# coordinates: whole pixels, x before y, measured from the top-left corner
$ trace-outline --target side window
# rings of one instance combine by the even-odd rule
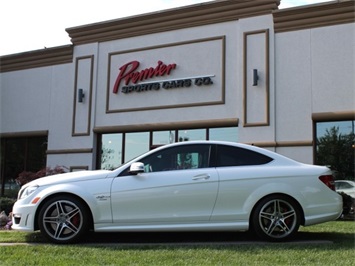
[[[217,150],[217,166],[220,167],[233,166],[256,165],[260,165],[265,164],[273,160],[269,157],[264,155],[256,152],[241,148],[228,146],[224,145],[218,145]]]
[[[345,188],[350,189],[354,187],[349,184],[350,183],[345,183],[344,186]]]
[[[353,187],[348,183],[344,182],[339,182],[338,188],[341,189],[348,189]]]
[[[145,172],[154,172],[175,170],[194,169],[201,168],[205,168],[209,166],[210,149],[210,145],[182,145],[184,146],[174,147],[157,152],[141,160],[145,167]]]

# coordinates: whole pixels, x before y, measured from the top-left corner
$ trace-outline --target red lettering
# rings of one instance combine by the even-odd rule
[[[166,74],[169,75],[170,75],[171,70],[174,69],[175,69],[176,65],[177,64],[169,64],[167,67]]]
[[[140,81],[151,78],[166,75],[170,75],[172,69],[176,68],[176,63],[165,65],[162,61],[158,61],[158,65],[154,68],[153,67],[147,68],[143,70],[135,72],[135,71],[139,66],[140,63],[137,61],[132,61],[124,65],[119,68],[120,71],[115,82],[113,89],[113,94],[118,92],[121,81],[124,80],[126,86],[131,82],[135,84]]]
[[[166,73],[167,66],[166,65],[162,65],[159,70],[159,75],[162,76]]]
[[[120,72],[118,76],[117,77],[115,84],[114,83],[113,93],[117,93],[118,91],[121,80],[125,78],[125,85],[128,85],[129,81],[129,79],[128,75],[137,69],[139,65],[139,62],[137,61],[133,61],[126,64],[119,68]],[[128,66],[131,66],[127,73],[126,73]]]

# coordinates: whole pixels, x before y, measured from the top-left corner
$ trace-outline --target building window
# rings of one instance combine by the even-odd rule
[[[15,197],[20,187],[16,184],[15,180],[22,171],[36,172],[45,167],[46,163],[47,137],[20,137],[18,138],[5,138],[1,139],[1,196],[11,197]]]
[[[178,141],[180,142],[185,141],[202,140],[206,140],[206,129],[184,129],[178,131]]]
[[[152,147],[153,148],[164,145],[172,143],[176,142],[175,141],[175,134],[176,136],[175,130],[171,130],[167,131],[155,131],[153,132]]]
[[[209,131],[209,139],[212,140],[226,141],[235,142],[238,138],[238,132],[236,127],[226,127],[222,128],[210,128]]]
[[[350,120],[348,121],[340,121],[318,122],[316,124],[316,145],[315,162],[319,165],[325,165],[331,168],[334,172],[336,179],[354,179],[354,172],[355,164],[354,157],[355,149],[354,120]]]
[[[177,129],[158,131],[132,132],[102,134],[98,136],[99,150],[101,155],[98,161],[97,168],[100,169],[106,169],[111,170],[143,153],[160,146],[180,141],[205,140],[221,140],[234,142],[238,142],[238,132],[237,127],[223,127],[221,128],[184,129]]]
[[[125,153],[124,160],[125,162],[130,160],[142,154],[150,149],[149,140],[149,132],[136,132],[134,133],[126,133],[125,142]]]
[[[102,135],[101,146],[101,162],[100,160],[101,169],[105,169],[108,170],[117,168],[122,162],[122,156],[123,154],[122,149],[123,139],[123,135],[122,133],[118,133],[116,134],[106,134]]]

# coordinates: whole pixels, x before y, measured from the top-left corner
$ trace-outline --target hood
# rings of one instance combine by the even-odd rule
[[[91,171],[79,171],[60,174],[43,177],[32,181],[24,185],[27,187],[28,186],[34,186],[39,185],[37,186],[51,185],[63,183],[67,183],[87,180],[100,179],[106,178],[113,171],[105,170],[95,170]]]

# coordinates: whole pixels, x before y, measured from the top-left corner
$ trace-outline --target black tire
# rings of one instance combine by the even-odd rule
[[[60,196],[60,195],[48,200],[40,209],[38,222],[41,233],[52,242],[62,244],[73,243],[79,241],[82,235],[88,231],[88,212],[86,206],[79,200],[72,196],[64,195]]]
[[[292,199],[286,196],[280,195],[275,195],[264,198],[260,201],[256,206],[252,214],[251,222],[252,228],[258,237],[268,241],[283,241],[290,240],[297,232],[299,228],[301,219],[301,213],[296,202]]]

